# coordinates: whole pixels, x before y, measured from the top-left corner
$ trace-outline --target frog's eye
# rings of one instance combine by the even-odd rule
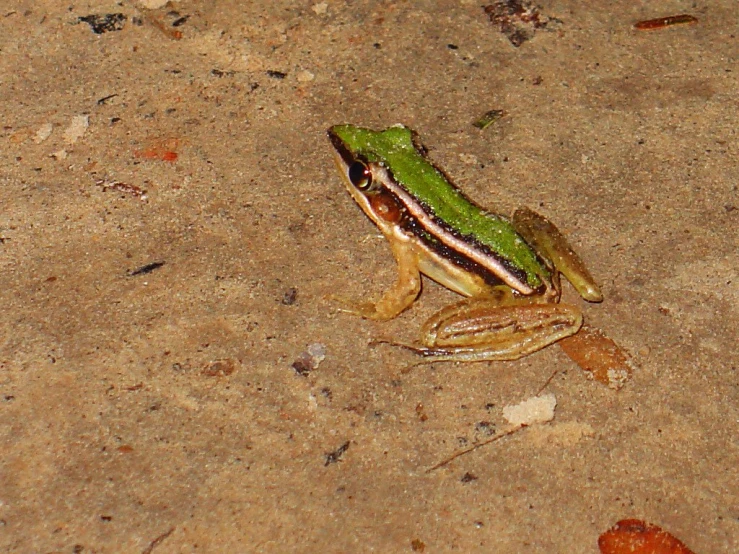
[[[348,177],[351,183],[358,189],[363,191],[369,189],[372,183],[372,175],[368,166],[360,161],[354,161],[348,169]]]

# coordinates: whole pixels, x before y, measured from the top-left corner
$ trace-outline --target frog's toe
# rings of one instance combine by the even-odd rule
[[[348,313],[370,319],[377,319],[378,316],[375,304],[370,302],[361,302],[343,296],[329,295],[328,297],[333,303],[337,305],[337,310],[341,312]]]

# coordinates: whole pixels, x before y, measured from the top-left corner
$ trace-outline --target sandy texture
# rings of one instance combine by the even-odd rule
[[[738,197],[737,144],[739,81],[736,2],[541,1],[548,23],[516,48],[475,1],[401,2],[178,2],[150,12],[132,2],[5,1],[0,11],[0,156],[0,303],[0,549],[6,552],[410,552],[597,553],[597,537],[621,519],[637,518],[662,526],[699,554],[736,552],[739,533],[737,413]],[[603,287],[605,302],[584,307],[586,318],[630,351],[638,369],[619,392],[590,380],[556,346],[512,363],[432,364],[403,371],[416,360],[408,352],[368,343],[375,338],[413,339],[422,321],[456,295],[428,282],[418,304],[394,321],[378,324],[337,312],[327,295],[376,296],[395,279],[395,267],[386,244],[343,190],[324,130],[344,121],[379,128],[402,121],[418,131],[436,161],[478,202],[506,213],[523,203],[547,215],[567,233]],[[555,421],[504,437],[428,473],[426,469],[506,428],[501,409],[536,395],[556,370],[544,392],[557,395]],[[688,11],[699,23],[654,31],[633,30],[634,21]],[[494,108],[507,114],[483,132],[471,123]],[[88,15],[124,14],[102,21]],[[568,287],[564,297],[582,304]]]

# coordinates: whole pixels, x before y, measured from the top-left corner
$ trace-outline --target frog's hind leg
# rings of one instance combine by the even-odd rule
[[[512,218],[512,223],[515,228],[534,249],[544,257],[551,260],[557,270],[562,273],[584,299],[591,302],[599,302],[604,299],[598,286],[580,258],[574,251],[565,237],[549,220],[525,206],[516,210]]]
[[[436,360],[461,361],[479,361],[514,360],[532,353],[577,332],[583,324],[582,312],[576,306],[554,303],[543,303],[540,297],[524,297],[515,295],[506,287],[496,287],[488,297],[468,299],[444,308],[438,312],[424,324],[421,333],[421,341],[425,347],[406,347],[425,357]]]

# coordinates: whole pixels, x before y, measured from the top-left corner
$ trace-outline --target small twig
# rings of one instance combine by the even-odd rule
[[[682,24],[694,24],[698,22],[698,19],[688,14],[679,14],[681,15],[670,16],[653,19],[650,20],[640,21],[634,24],[634,28],[638,30],[650,30],[659,29],[670,26]]]
[[[140,267],[130,272],[130,276],[136,276],[141,275],[148,274],[162,267],[166,263],[163,261],[158,262],[153,262]]]
[[[340,461],[343,455],[348,449],[350,445],[351,441],[347,441],[334,451],[325,454],[325,462],[324,466],[336,463]]]
[[[460,457],[499,440],[510,435],[528,426],[525,424],[520,424],[508,430],[498,434],[487,440],[476,444],[466,449],[457,452],[448,458],[425,470],[425,473],[429,473],[447,465],[454,460]]]
[[[557,374],[559,370],[557,369],[556,369],[539,390],[536,394],[537,397],[541,395],[541,394],[548,386]]]
[[[154,548],[160,544],[168,537],[172,534],[176,527],[172,527],[167,531],[154,539],[147,548],[142,551],[142,554],[151,554]]]

